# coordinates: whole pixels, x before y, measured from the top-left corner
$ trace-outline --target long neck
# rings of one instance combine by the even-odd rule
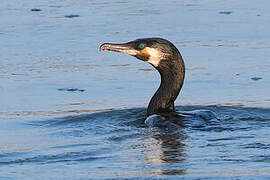
[[[161,61],[158,67],[154,67],[159,71],[161,78],[161,82],[159,87],[152,98],[151,99],[148,106],[147,112],[147,116],[154,114],[161,114],[175,112],[174,102],[176,99],[182,87],[184,80],[185,72],[185,68],[183,60],[179,52],[177,51],[172,55]]]

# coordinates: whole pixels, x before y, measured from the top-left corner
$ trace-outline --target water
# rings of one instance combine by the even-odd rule
[[[190,179],[268,179],[270,175],[270,158],[268,133],[270,128],[269,69],[270,65],[269,36],[269,2],[265,0],[256,1],[195,1],[86,1],[29,1],[7,0],[0,3],[0,100],[0,179],[104,179],[108,178],[171,179],[179,178]],[[151,66],[126,55],[98,51],[99,45],[105,42],[124,42],[145,37],[163,37],[173,42],[181,52],[187,68],[185,84],[176,103],[179,111],[205,109],[211,110],[217,114],[218,120],[206,121],[191,118],[183,129],[173,130],[149,128],[144,125],[145,109],[152,95],[159,85],[159,76]]]

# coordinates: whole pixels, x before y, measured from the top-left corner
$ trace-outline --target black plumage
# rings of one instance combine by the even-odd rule
[[[119,44],[105,43],[100,46],[100,50],[104,50],[120,52],[126,54],[132,55],[139,59],[149,63],[155,67],[159,71],[161,78],[161,82],[159,87],[151,99],[148,106],[147,112],[147,116],[150,116],[154,114],[157,114],[165,117],[169,117],[177,115],[175,108],[174,103],[182,87],[184,81],[185,73],[185,67],[184,62],[180,53],[176,47],[172,43],[167,40],[160,38],[147,38],[143,39],[139,39],[127,43]]]

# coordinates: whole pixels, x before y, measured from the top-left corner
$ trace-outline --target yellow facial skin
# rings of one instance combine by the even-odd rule
[[[141,53],[148,57],[150,57],[150,55],[147,50],[147,48],[142,49],[144,50],[140,50]]]

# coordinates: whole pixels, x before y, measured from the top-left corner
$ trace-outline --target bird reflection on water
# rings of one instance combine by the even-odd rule
[[[185,140],[186,136],[184,132],[183,131],[179,132],[179,131],[172,132],[164,131],[162,133],[161,129],[155,129],[152,136],[145,140],[145,150],[144,154],[145,158],[147,161],[146,163],[151,165],[152,167],[150,171],[151,175],[180,175],[185,174],[186,170],[185,172],[186,167],[181,165],[185,160],[185,144],[182,142]],[[170,167],[168,169],[168,165],[169,163]]]

